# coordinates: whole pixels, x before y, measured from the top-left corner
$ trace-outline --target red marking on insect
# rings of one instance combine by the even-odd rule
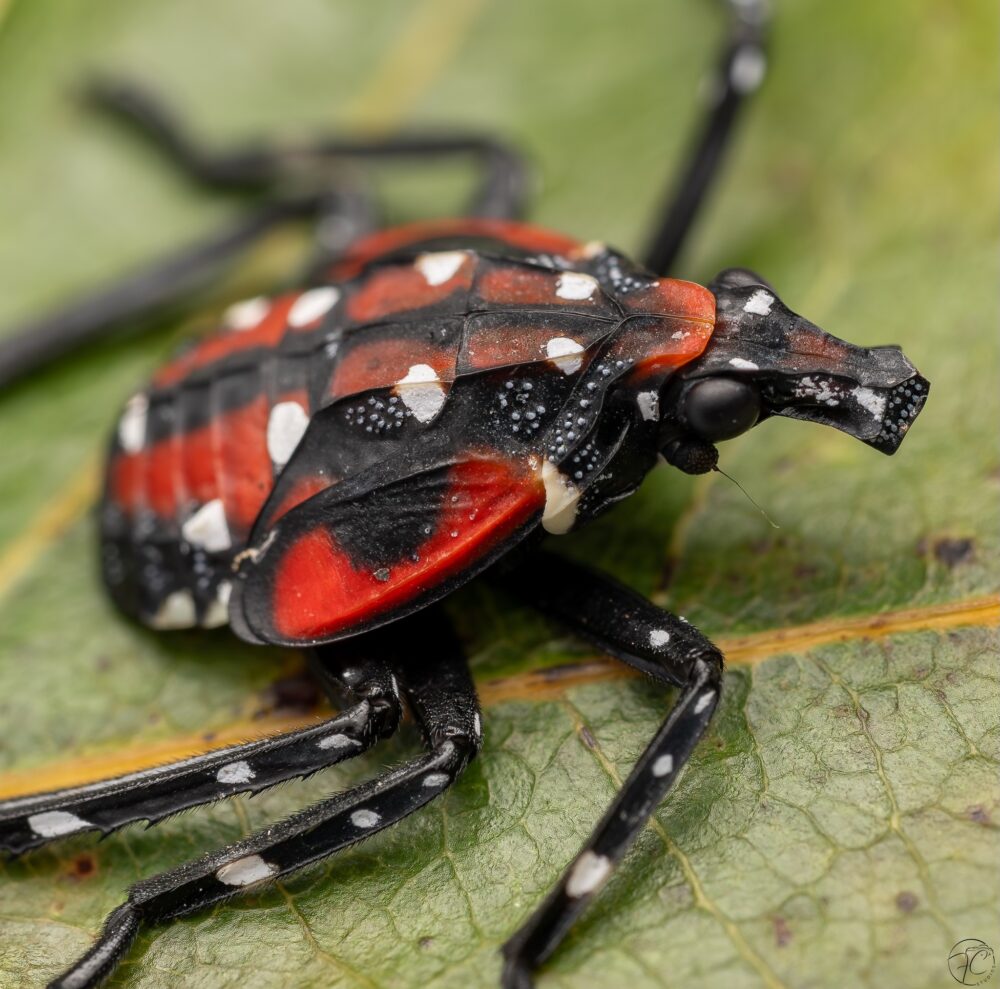
[[[573,254],[582,248],[578,241],[553,232],[527,224],[497,219],[475,218],[471,219],[448,219],[410,224],[379,232],[359,240],[332,268],[331,276],[335,281],[355,277],[373,260],[404,248],[408,245],[439,238],[458,237],[473,237],[494,238],[517,248],[533,252],[557,254]]]
[[[450,468],[448,491],[432,532],[412,557],[394,562],[384,573],[357,568],[327,529],[318,526],[298,537],[284,552],[274,575],[272,607],[275,627],[283,638],[307,640],[334,635],[401,607],[471,565],[539,512],[544,502],[544,490],[539,476],[515,465],[494,460],[474,460]]]
[[[177,383],[199,368],[205,367],[238,352],[261,348],[272,348],[277,346],[288,327],[287,319],[290,308],[299,296],[295,293],[270,299],[268,311],[258,325],[243,329],[236,329],[211,335],[200,342],[160,369],[153,378],[153,384],[158,387],[167,387]]]
[[[372,271],[362,287],[347,301],[347,312],[350,318],[360,323],[373,322],[398,313],[421,309],[440,302],[452,295],[466,291],[471,287],[473,264],[471,257],[466,256],[452,274],[440,281],[431,281],[419,265],[403,265]]]
[[[360,341],[347,349],[342,350],[332,376],[328,393],[331,400],[378,388],[390,387],[403,379],[414,365],[424,364],[432,367],[441,381],[453,381],[455,376],[455,357],[453,349],[438,347],[428,341],[405,337],[376,339],[365,342]]]

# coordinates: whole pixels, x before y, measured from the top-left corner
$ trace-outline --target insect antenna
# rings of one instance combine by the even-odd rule
[[[766,511],[750,494],[743,485],[732,476],[717,466],[711,468],[728,479],[737,487],[773,528],[779,529],[780,525],[773,520]]]

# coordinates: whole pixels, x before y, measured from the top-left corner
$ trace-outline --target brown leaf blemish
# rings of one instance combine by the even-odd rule
[[[92,852],[86,851],[77,855],[70,861],[67,874],[70,879],[76,881],[83,881],[91,878],[97,874],[98,870],[98,866],[96,857]]]
[[[933,550],[935,558],[947,568],[952,569],[963,563],[970,562],[975,557],[975,544],[972,538],[954,538],[944,537],[934,541]]]
[[[913,893],[905,890],[898,893],[895,899],[896,906],[902,912],[908,914],[912,912],[919,905],[919,898]]]
[[[774,915],[772,919],[775,941],[777,947],[782,948],[788,945],[793,938],[793,934],[785,918],[779,915]]]

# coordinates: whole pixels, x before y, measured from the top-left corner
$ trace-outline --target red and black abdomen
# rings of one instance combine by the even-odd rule
[[[316,409],[318,388],[311,384],[328,367],[320,327],[339,294],[332,286],[270,301],[255,300],[230,310],[228,325],[162,368],[147,389],[128,400],[113,438],[101,515],[102,560],[105,579],[117,603],[127,612],[157,629],[226,623],[231,561],[245,544],[256,517]]]

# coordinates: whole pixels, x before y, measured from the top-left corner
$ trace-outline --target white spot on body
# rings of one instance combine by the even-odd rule
[[[702,694],[698,699],[693,709],[695,714],[700,714],[709,706],[716,695],[714,690]]]
[[[637,405],[644,420],[651,421],[656,421],[659,417],[659,397],[657,392],[652,391],[638,393],[636,399]]]
[[[743,312],[760,315],[768,315],[775,299],[768,291],[761,289],[754,292],[745,304],[743,308]]]
[[[572,898],[579,898],[596,890],[605,882],[612,870],[612,863],[607,857],[596,854],[589,850],[582,853],[571,870],[566,886],[566,895]]]
[[[853,389],[851,394],[859,404],[876,418],[881,418],[884,413],[886,405],[886,397],[878,394],[869,388],[858,386]]]
[[[652,774],[659,778],[670,774],[673,770],[674,761],[672,755],[666,754],[657,758],[652,765]]]
[[[246,331],[259,325],[266,317],[270,311],[270,302],[264,297],[254,297],[234,304],[227,308],[223,314],[222,321],[228,329],[238,331]]]
[[[585,259],[591,259],[600,255],[607,251],[607,246],[603,241],[593,240],[585,243],[575,256]]]
[[[145,441],[147,420],[149,404],[148,397],[141,393],[133,396],[126,402],[118,427],[119,440],[123,449],[128,453],[137,453],[143,448]]]
[[[432,420],[442,408],[447,396],[446,389],[432,366],[425,364],[418,364],[410,367],[406,376],[396,384],[394,391],[417,420],[425,424]]]
[[[479,712],[475,712],[473,719],[473,727],[476,738],[481,737],[482,731],[481,717]]]
[[[755,363],[751,361],[736,357],[729,360],[729,364],[736,368],[744,370],[759,370],[759,366]]]
[[[595,278],[587,274],[576,272],[564,272],[557,278],[556,295],[560,298],[567,300],[583,300],[591,298],[599,286]]]
[[[765,77],[767,66],[766,57],[761,49],[754,45],[744,45],[736,53],[730,66],[729,76],[732,87],[740,94],[750,93],[758,88]]]
[[[74,814],[67,811],[54,810],[39,813],[29,816],[27,822],[32,831],[39,836],[49,838],[71,834],[92,827],[90,823]]]
[[[167,630],[187,628],[192,627],[196,621],[196,611],[194,599],[189,590],[177,590],[167,595],[156,614],[148,621],[150,627],[160,630]]]
[[[269,456],[277,468],[285,465],[298,445],[309,424],[309,417],[305,409],[296,401],[287,401],[276,404],[271,410],[266,431],[266,439]]]
[[[670,639],[670,633],[662,629],[655,629],[650,631],[649,636],[650,645],[654,648],[660,648],[666,645]]]
[[[335,733],[319,740],[317,744],[320,749],[340,749],[350,747],[358,747],[361,743],[345,734],[341,733]]]
[[[248,762],[243,760],[221,766],[215,775],[218,782],[226,784],[232,784],[245,783],[254,779],[256,775]]]
[[[290,308],[288,316],[288,324],[294,328],[303,328],[318,321],[330,311],[340,298],[340,291],[330,285],[309,290],[300,295]]]
[[[246,886],[266,879],[276,874],[279,870],[279,866],[267,862],[259,855],[251,855],[233,861],[219,868],[216,872],[215,876],[218,881],[226,885],[235,886]]]
[[[202,548],[209,553],[225,551],[231,547],[231,539],[222,499],[216,498],[202,505],[182,526],[182,536],[191,544]]]
[[[429,285],[434,286],[445,283],[455,275],[467,257],[466,253],[462,251],[447,251],[421,254],[414,262],[415,268],[422,274]]]
[[[546,500],[542,520],[543,529],[553,534],[564,534],[571,529],[575,522],[581,491],[547,459],[543,464],[541,473],[546,495]]]
[[[373,811],[365,809],[355,810],[351,815],[350,820],[356,827],[367,829],[376,826],[381,820],[381,816],[377,813]]]
[[[216,628],[225,625],[229,621],[228,608],[232,590],[231,581],[223,580],[218,584],[215,597],[208,606],[201,621],[201,626],[205,628]]]
[[[449,776],[445,773],[431,773],[424,777],[422,782],[422,786],[430,788],[437,788],[446,785],[449,781]]]
[[[559,370],[566,374],[574,373],[582,366],[583,358],[579,356],[584,350],[583,346],[575,340],[565,337],[556,337],[548,340],[546,346],[546,355]]]

